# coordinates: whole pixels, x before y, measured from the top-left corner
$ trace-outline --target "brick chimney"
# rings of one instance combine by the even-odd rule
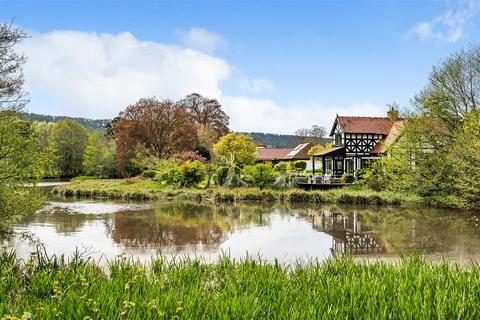
[[[398,118],[399,117],[399,113],[398,109],[396,109],[394,105],[391,105],[389,111],[387,113],[387,117],[393,122],[395,122]]]

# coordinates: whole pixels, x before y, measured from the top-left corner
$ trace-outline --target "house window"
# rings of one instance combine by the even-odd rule
[[[346,173],[353,174],[354,172],[354,160],[352,159],[346,159],[345,161],[346,169]]]
[[[332,172],[332,160],[330,159],[326,159],[325,162],[325,173],[327,174],[331,174]]]
[[[342,143],[342,134],[335,134],[335,145],[341,145]]]

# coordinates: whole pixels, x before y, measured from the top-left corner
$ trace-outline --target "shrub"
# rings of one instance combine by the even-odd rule
[[[226,179],[228,174],[228,171],[229,167],[227,166],[221,166],[219,167],[218,167],[215,173],[215,177],[214,180],[216,185],[220,186],[224,185]]]
[[[244,173],[248,178],[252,185],[257,186],[261,189],[269,185],[275,181],[275,172],[270,164],[259,163],[254,165],[245,167],[244,169]]]
[[[192,162],[196,160],[200,161],[201,163],[205,163],[207,159],[200,154],[199,152],[195,151],[182,151],[184,152],[177,153],[173,155],[173,158],[179,160],[181,163]]]
[[[280,162],[275,165],[273,169],[275,170],[273,171],[280,173],[284,173],[288,171],[288,163],[286,162]]]
[[[150,170],[144,170],[142,174],[143,174],[144,177],[149,178],[154,178],[156,174],[156,171],[154,170],[148,169]]]
[[[237,166],[232,165],[228,169],[227,175],[226,177],[223,186],[230,188],[238,187],[246,185],[246,184],[242,179],[240,173],[240,168]]]
[[[183,164],[178,168],[182,176],[181,184],[184,186],[192,186],[197,184],[202,181],[206,174],[206,169],[204,164],[198,160],[187,162]]]
[[[351,174],[346,173],[342,175],[342,182],[345,183],[353,183],[354,181],[354,176]]]
[[[161,169],[163,170],[158,171],[154,179],[159,182],[168,184],[177,185],[181,183],[183,178],[183,176],[181,172],[180,171],[178,166],[173,166],[175,167],[163,168]]]

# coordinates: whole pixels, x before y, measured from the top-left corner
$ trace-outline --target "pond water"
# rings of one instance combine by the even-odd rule
[[[27,233],[44,244],[48,253],[70,255],[78,248],[96,259],[112,259],[120,253],[142,261],[161,254],[169,256],[190,255],[204,258],[208,261],[214,261],[223,253],[232,257],[259,256],[268,260],[278,259],[283,262],[312,258],[321,260],[334,255],[350,254],[359,258],[394,259],[403,255],[419,254],[434,260],[448,259],[464,263],[480,260],[480,239],[479,216],[463,212],[424,208],[370,207],[360,207],[329,205],[311,207],[259,204],[214,205],[185,202],[154,202],[142,203],[64,199],[51,196],[49,204],[35,214],[15,226],[14,231],[21,233]],[[5,240],[22,257],[27,257],[35,248],[35,244],[21,237]]]

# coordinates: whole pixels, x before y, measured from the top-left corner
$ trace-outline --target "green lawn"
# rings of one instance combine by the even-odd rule
[[[179,199],[218,202],[253,201],[270,201],[313,203],[330,203],[382,205],[421,204],[421,200],[418,196],[389,192],[378,192],[357,187],[347,187],[325,191],[305,191],[300,189],[282,190],[250,188],[239,188],[229,189],[218,187],[212,187],[208,189],[192,188],[185,188],[163,185],[150,179],[133,178],[135,179],[90,179],[73,181],[70,185],[57,186],[53,192],[67,196],[98,198],[129,199]]]
[[[132,263],[120,257],[103,270],[91,262],[75,259],[69,263],[39,256],[24,265],[18,264],[15,254],[0,253],[0,319],[17,319],[22,317],[34,319],[435,319],[480,319],[480,266],[475,266],[465,269],[449,264],[433,265],[415,257],[395,264],[378,262],[367,264],[354,262],[347,258],[319,263],[311,263],[286,266],[274,263],[270,264],[251,260],[238,262],[225,258],[214,264],[205,264],[197,260],[185,260],[174,263],[160,259],[152,262],[148,266]]]

